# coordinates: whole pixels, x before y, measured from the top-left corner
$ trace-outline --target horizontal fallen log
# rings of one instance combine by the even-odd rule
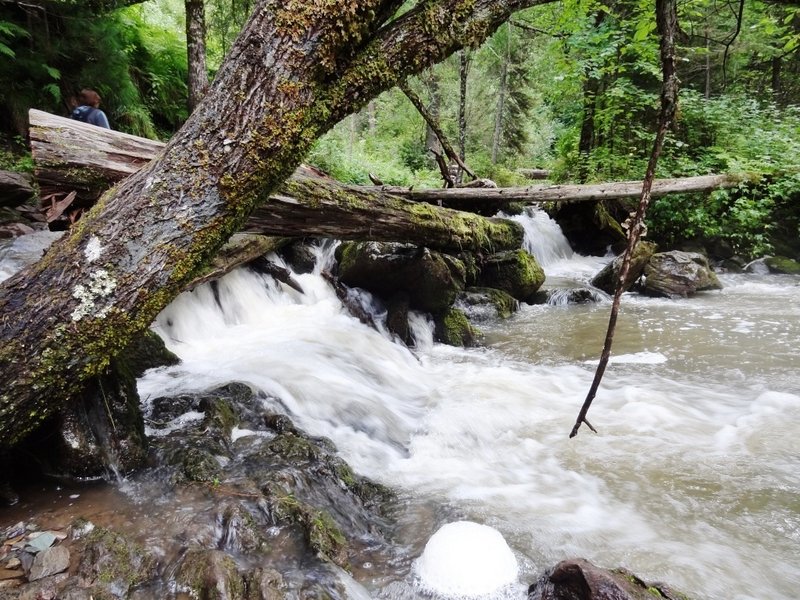
[[[417,189],[393,186],[382,186],[378,188],[384,192],[419,202],[434,204],[440,204],[454,208],[464,205],[479,203],[499,207],[512,202],[534,203],[543,202],[569,202],[592,201],[638,197],[641,193],[642,181],[622,181],[596,184],[533,185],[520,187],[484,188]],[[653,182],[652,196],[662,196],[667,194],[701,192],[734,187],[746,180],[744,176],[722,174],[670,179],[658,179]]]
[[[415,203],[377,189],[348,186],[320,176],[309,167],[301,167],[275,194],[253,212],[244,229],[249,232],[288,237],[316,236],[355,240],[394,241],[410,242],[442,250],[463,250],[488,252],[521,247],[523,232],[518,223],[501,219],[489,219],[473,214]],[[78,190],[87,206],[111,184],[125,178],[160,151],[164,144],[81,123],[32,109],[29,113],[31,146],[36,167],[35,173],[42,189]],[[81,141],[84,134],[91,135],[87,142]],[[121,147],[114,145],[119,138]]]
[[[517,170],[519,174],[528,179],[535,180],[541,180],[550,178],[551,174],[551,171],[546,169],[521,168]]]

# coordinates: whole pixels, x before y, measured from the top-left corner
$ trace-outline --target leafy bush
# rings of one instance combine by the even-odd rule
[[[652,237],[670,245],[698,237],[723,239],[742,255],[752,257],[772,252],[776,246],[792,249],[792,237],[797,240],[797,220],[800,213],[800,124],[800,109],[796,107],[781,108],[745,97],[730,95],[708,100],[689,90],[682,92],[676,131],[669,139],[660,166],[662,176],[685,176],[712,173],[742,174],[743,183],[735,189],[716,191],[710,194],[676,195],[658,199],[651,208],[648,221]],[[747,181],[754,177],[764,177],[756,184]]]

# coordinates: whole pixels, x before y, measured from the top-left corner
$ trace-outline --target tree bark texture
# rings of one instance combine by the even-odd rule
[[[260,0],[220,69],[208,94],[158,158],[105,194],[66,239],[57,242],[42,260],[0,284],[0,446],[14,445],[78,392],[136,333],[146,329],[158,313],[195,277],[233,233],[240,230],[257,204],[268,202],[270,194],[291,174],[316,138],[381,92],[465,46],[479,44],[514,12],[547,0],[429,0],[391,21],[402,0],[331,0],[323,5],[299,0]]]
[[[522,233],[516,223],[499,219],[487,220],[480,216],[419,204],[387,193],[380,188],[363,188],[348,186],[315,175],[311,169],[301,166],[265,203],[256,207],[244,226],[247,231],[280,236],[322,236],[342,239],[411,242],[442,250],[466,250],[490,252],[521,247]],[[83,204],[89,207],[104,190],[139,169],[163,149],[165,144],[85,124],[37,110],[30,110],[31,146],[40,185],[65,191],[78,187],[84,193]],[[92,136],[88,149],[74,142],[85,133]]]
[[[185,9],[188,73],[188,107],[190,114],[199,103],[207,91],[209,83],[206,62],[206,49],[205,0],[185,0]]]

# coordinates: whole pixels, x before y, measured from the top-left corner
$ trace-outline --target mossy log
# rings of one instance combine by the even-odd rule
[[[490,252],[521,247],[522,231],[518,224],[507,220],[493,219],[408,201],[380,190],[344,185],[316,173],[309,167],[301,166],[266,202],[255,208],[243,229],[248,232],[287,237],[317,236],[351,240],[396,241],[415,243],[442,250],[466,250]],[[76,190],[84,206],[91,206],[98,196],[112,184],[122,180],[139,170],[165,148],[163,143],[100,128],[33,109],[29,113],[31,146],[36,168],[36,177],[43,192]]]
[[[464,47],[479,45],[515,12],[550,0],[430,0],[395,18],[402,2],[379,0],[329,0],[324,7],[299,0],[256,0],[252,14],[219,69],[207,95],[157,158],[104,194],[65,238],[55,243],[40,261],[0,283],[0,448],[16,445],[83,389],[136,334],[145,330],[158,313],[204,269],[231,235],[241,230],[255,208],[268,202],[321,135],[381,93]]]

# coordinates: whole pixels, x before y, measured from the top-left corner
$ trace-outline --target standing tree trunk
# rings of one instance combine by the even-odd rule
[[[507,48],[502,60],[501,71],[496,109],[494,130],[492,143],[491,160],[493,164],[497,163],[502,135],[506,96],[508,92],[507,88],[508,80],[508,71],[510,59],[511,43],[511,36],[510,25],[507,25],[508,30],[507,35]]]
[[[207,92],[209,83],[206,62],[206,54],[205,37],[206,33],[205,18],[205,0],[185,0],[186,37],[187,42],[188,78],[188,107],[190,113],[194,110]]]
[[[54,244],[41,261],[0,283],[0,446],[15,445],[80,391],[137,333],[146,329],[157,315],[214,256],[223,244],[292,172],[313,143],[325,131],[383,91],[467,45],[477,45],[514,12],[548,0],[431,0],[391,21],[403,0],[331,0],[323,6],[299,0],[259,0],[205,98],[156,160],[106,193],[66,238]]]
[[[459,133],[458,137],[459,149],[459,156],[462,163],[466,163],[466,149],[467,129],[466,106],[467,87],[469,66],[469,60],[467,50],[462,50],[459,52],[460,66],[459,72],[460,80],[459,109],[458,118]],[[458,175],[457,183],[462,183],[464,169],[460,167]]]

